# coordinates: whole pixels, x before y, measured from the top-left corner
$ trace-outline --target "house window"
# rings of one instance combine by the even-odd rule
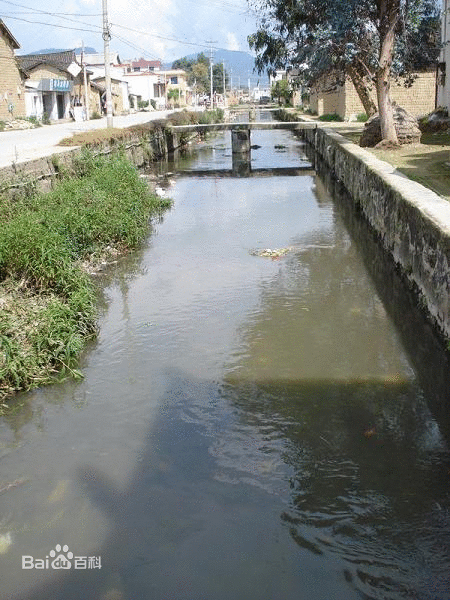
[[[174,85],[178,84],[178,78],[176,75],[175,77],[171,77],[170,79],[170,83]]]

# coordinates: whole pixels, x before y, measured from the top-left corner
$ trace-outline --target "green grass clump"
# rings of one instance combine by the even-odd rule
[[[86,150],[75,165],[75,175],[59,182],[49,193],[13,200],[4,198],[0,200],[0,220],[4,223],[0,240],[0,404],[12,391],[31,388],[46,382],[59,370],[72,370],[73,363],[88,336],[94,335],[96,330],[95,291],[90,279],[81,266],[82,261],[90,260],[110,249],[121,251],[136,248],[147,236],[149,229],[149,218],[170,205],[170,201],[160,199],[152,193],[133,165],[120,152],[109,157],[95,156]]]
[[[206,124],[219,123],[224,121],[224,113],[223,109],[218,108],[213,110],[198,113],[198,124]]]
[[[344,119],[337,114],[335,113],[330,113],[328,114],[324,114],[319,116],[318,119],[319,121],[330,122],[334,121],[338,122],[342,122],[343,120]]]

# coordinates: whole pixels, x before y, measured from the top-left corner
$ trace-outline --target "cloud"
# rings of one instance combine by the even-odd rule
[[[163,3],[158,0],[151,0],[144,3],[140,0],[109,0],[108,16],[112,26],[113,39],[110,46],[114,46],[114,38],[121,44],[126,44],[130,55],[145,55],[164,59],[170,51],[177,43],[170,39],[163,38],[174,38],[173,22],[178,13],[174,0],[167,0]]]
[[[240,50],[240,46],[235,34],[231,32],[227,32],[227,49],[231,51],[238,51]]]

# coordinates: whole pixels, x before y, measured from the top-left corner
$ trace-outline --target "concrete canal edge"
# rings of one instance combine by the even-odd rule
[[[0,168],[0,194],[16,194],[27,188],[31,187],[40,191],[48,191],[58,176],[65,172],[71,172],[75,160],[83,151],[81,147],[74,147],[64,150],[62,146],[59,152],[33,160],[16,163],[12,162],[10,166]],[[190,135],[173,132],[170,125],[164,121],[150,129],[146,134],[132,134],[123,141],[104,142],[94,146],[88,146],[95,153],[110,154],[122,148],[131,162],[138,167],[142,167],[158,160],[166,158],[170,153],[175,152],[192,139],[196,138],[197,134]]]
[[[302,131],[302,136],[322,158],[337,180],[341,182],[378,236],[383,246],[390,254],[402,273],[418,292],[421,304],[447,342],[450,338],[450,203],[430,190],[401,174],[391,165],[374,157],[371,153],[350,142],[338,133],[329,129],[319,127]]]

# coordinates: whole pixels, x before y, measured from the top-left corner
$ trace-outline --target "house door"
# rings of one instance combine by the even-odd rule
[[[43,107],[44,113],[46,113],[49,118],[52,118],[53,106],[52,98],[52,94],[43,94]]]
[[[58,119],[63,119],[64,117],[65,112],[64,107],[64,94],[57,94],[57,105]]]

